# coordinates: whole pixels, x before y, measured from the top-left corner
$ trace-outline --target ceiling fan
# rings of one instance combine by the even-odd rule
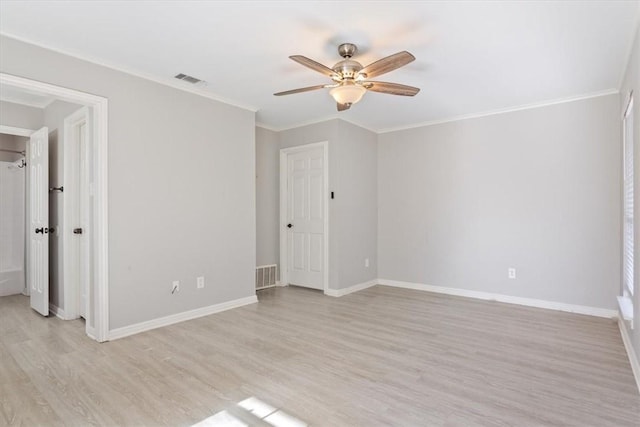
[[[387,73],[403,66],[415,60],[414,56],[406,51],[399,52],[376,61],[364,67],[358,62],[351,59],[357,51],[357,45],[350,43],[343,43],[338,48],[338,52],[343,59],[330,68],[302,55],[294,55],[289,58],[332,79],[333,83],[296,89],[275,93],[274,96],[280,96],[311,91],[326,88],[331,88],[330,93],[337,103],[338,112],[346,110],[359,101],[367,90],[394,95],[414,96],[421,90],[415,87],[394,83],[372,81],[368,79]]]

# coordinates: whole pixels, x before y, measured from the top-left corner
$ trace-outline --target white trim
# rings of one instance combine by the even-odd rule
[[[631,111],[631,109],[633,106],[633,96],[634,92],[635,91],[631,90],[628,95],[624,111],[622,115],[622,120],[625,120]]]
[[[632,345],[625,322],[619,320],[618,324],[620,331],[623,343],[627,353],[632,370],[639,393],[640,391],[640,360],[636,354]]]
[[[197,87],[183,86],[187,84],[171,77],[163,78],[94,57],[59,48],[27,38],[0,31],[0,35],[17,41],[33,45],[44,49],[91,63],[163,85],[194,94],[239,108],[256,113],[260,108],[229,99],[211,92],[205,92]],[[509,112],[541,107],[595,97],[619,93],[617,89],[608,89],[602,91],[559,99],[489,111],[424,122],[403,126],[379,129],[375,129],[346,120],[335,114],[324,118],[281,127],[273,126],[257,122],[256,126],[277,132],[335,119],[340,119],[378,134],[433,125]],[[623,76],[620,81],[624,78],[626,68],[622,71]]]
[[[324,239],[323,270],[323,292],[329,291],[329,207],[330,200],[329,195],[329,145],[327,140],[321,142],[313,143],[280,149],[280,258],[280,280],[285,286],[288,285],[288,242],[286,225],[288,208],[287,210],[288,189],[287,180],[288,176],[287,157],[289,154],[322,147],[324,154],[323,164],[324,168],[323,174],[324,176],[324,231],[323,235]]]
[[[51,303],[49,303],[49,312],[59,318],[63,320],[68,320],[67,316],[65,312],[65,311]]]
[[[631,329],[633,329],[633,302],[629,296],[619,296],[617,297],[619,312],[619,316],[620,320],[627,321]]]
[[[96,334],[96,331],[94,327],[87,327],[86,330],[87,335],[94,340],[98,341]]]
[[[380,134],[411,129],[430,126],[463,120],[479,118],[488,116],[519,111],[538,108],[577,101],[604,96],[612,95],[620,93],[618,89],[608,89],[606,90],[563,98],[527,104],[482,112],[474,113],[429,121],[403,126],[386,128],[378,130],[377,133]]]
[[[46,94],[61,100],[83,105],[90,106],[92,110],[92,127],[93,131],[92,144],[94,180],[93,214],[94,234],[93,245],[94,267],[93,277],[94,289],[94,324],[86,321],[86,332],[100,342],[108,340],[109,330],[109,275],[108,252],[108,102],[106,98],[75,90],[49,84],[3,73],[0,73],[0,84],[6,84],[17,88]]]
[[[26,137],[29,137],[35,130],[10,126],[0,125],[0,133],[11,135]]]
[[[191,310],[147,321],[119,328],[113,329],[109,332],[108,340],[114,340],[118,339],[150,330],[209,315],[228,310],[251,304],[258,302],[257,296],[253,295],[251,296],[229,301],[222,303]]]
[[[200,87],[189,84],[173,78],[173,76],[165,78],[158,77],[151,74],[132,69],[128,67],[112,63],[108,61],[87,55],[77,53],[51,46],[45,43],[37,42],[27,38],[14,35],[0,31],[0,35],[17,41],[33,45],[54,52],[124,73],[176,89],[187,92],[230,105],[239,108],[253,112],[258,112],[258,107],[250,106],[244,104],[218,95],[211,92],[204,92]]]
[[[297,122],[296,124],[291,125],[287,125],[280,127],[275,127],[267,125],[260,123],[260,127],[261,127],[278,132],[283,131],[289,130],[311,125],[318,124],[326,122],[333,120],[340,120],[337,115],[332,115],[317,119],[312,119],[308,121]]]
[[[340,297],[356,292],[366,289],[373,286],[378,284],[377,278],[369,281],[357,284],[346,288],[340,289],[334,290],[336,289],[328,289],[324,291],[325,295],[333,297]]]
[[[505,295],[457,288],[453,288],[408,282],[383,279],[378,279],[378,284],[386,286],[417,290],[465,297],[484,300],[498,301],[498,302],[555,310],[560,311],[606,318],[618,318],[618,312],[616,310],[569,304],[557,302]]]
[[[345,119],[339,115],[334,114],[320,119],[315,119],[307,121],[299,122],[295,124],[291,125],[286,125],[281,127],[273,126],[260,122],[255,123],[256,127],[258,127],[269,130],[275,132],[279,132],[322,123],[333,120],[337,120],[345,122],[377,134],[376,130],[361,124]]]
[[[382,134],[392,132],[412,129],[465,120],[531,109],[544,107],[610,95],[619,93],[619,89],[609,89],[600,91],[579,95],[534,103],[481,112],[422,122],[401,126],[378,129],[374,129],[352,121],[346,120],[338,115],[333,115],[322,118],[280,127],[268,125],[260,122],[256,122],[256,126],[275,132],[279,132],[325,122],[332,120],[340,120],[370,131],[377,134]]]
[[[273,132],[277,132],[280,130],[276,128],[266,124],[259,122],[255,121],[255,126],[260,128],[268,130]]]
[[[351,120],[349,120],[342,118],[337,118],[342,121],[369,131],[377,134],[379,132],[369,127],[359,123],[357,123]]]

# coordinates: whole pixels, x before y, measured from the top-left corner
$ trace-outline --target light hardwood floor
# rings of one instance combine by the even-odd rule
[[[319,292],[291,287],[258,292],[260,303],[163,328],[108,343],[98,344],[85,337],[83,322],[41,318],[29,308],[26,296],[0,297],[0,425],[156,425],[189,426],[208,419],[209,425],[234,417],[248,425],[313,426],[640,426],[640,399],[615,321],[611,320],[416,291],[378,286],[340,298],[326,297]]]

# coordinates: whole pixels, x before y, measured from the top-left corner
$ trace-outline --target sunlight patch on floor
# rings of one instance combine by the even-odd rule
[[[193,425],[192,427],[248,427],[257,421],[261,420],[275,427],[307,427],[308,424],[289,414],[282,410],[272,406],[255,397],[250,397],[238,403],[236,408],[221,411]],[[229,411],[237,412],[235,415]]]

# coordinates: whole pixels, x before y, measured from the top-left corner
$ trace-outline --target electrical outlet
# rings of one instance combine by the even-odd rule
[[[364,264],[366,268],[367,266],[367,269],[370,265],[369,258],[366,258]]]
[[[511,279],[516,279],[516,269],[514,268],[508,268],[508,278]]]
[[[201,289],[204,288],[205,284],[205,280],[204,276],[201,276],[197,278],[197,289]]]
[[[173,294],[179,292],[180,288],[180,281],[177,280],[172,282],[172,289],[171,293]]]

